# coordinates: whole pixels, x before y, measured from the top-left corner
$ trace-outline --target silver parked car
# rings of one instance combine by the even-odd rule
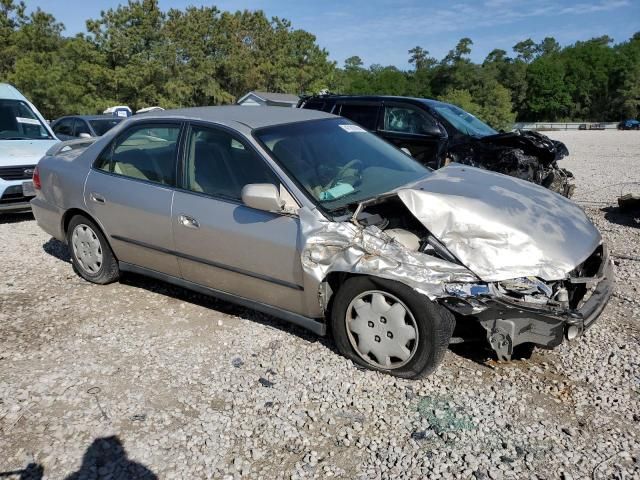
[[[99,284],[114,282],[123,271],[140,273],[269,313],[323,335],[330,331],[340,352],[364,366],[410,379],[433,372],[445,353],[455,328],[456,342],[481,336],[502,359],[509,359],[518,348],[531,344],[552,347],[581,334],[601,313],[613,289],[612,266],[598,231],[578,206],[557,194],[530,183],[488,171],[455,164],[436,171],[428,170],[399,149],[345,119],[318,111],[277,108],[209,107],[153,113],[127,120],[87,147],[73,142],[54,146],[39,163],[33,180],[38,193],[31,206],[40,227],[69,245],[74,267],[83,278]]]

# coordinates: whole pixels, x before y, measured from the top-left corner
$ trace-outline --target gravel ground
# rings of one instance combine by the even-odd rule
[[[422,381],[407,381],[359,369],[335,352],[331,342],[257,313],[136,276],[108,286],[96,286],[83,281],[72,272],[66,248],[39,230],[30,215],[0,218],[0,478],[168,478],[460,478],[469,479],[546,478],[640,478],[640,261],[617,258],[618,289],[598,323],[580,339],[551,351],[537,350],[530,360],[497,363],[478,350],[448,352],[438,373]],[[640,180],[640,132],[554,132],[575,153],[562,165],[574,171],[579,182],[575,198],[582,202],[617,255],[640,257],[640,224],[612,207],[618,192],[608,184]]]

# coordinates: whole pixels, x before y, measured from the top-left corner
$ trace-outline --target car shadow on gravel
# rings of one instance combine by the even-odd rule
[[[43,250],[48,254],[54,257],[67,263],[69,263],[71,260],[68,247],[62,242],[54,238],[50,238],[43,246]]]
[[[193,291],[158,280],[128,272],[120,278],[120,283],[126,285],[137,288],[142,288],[151,292],[171,297],[178,300],[187,302],[228,315],[237,317],[259,323],[270,328],[274,328],[290,334],[293,334],[308,342],[320,342],[325,343],[326,347],[337,352],[332,342],[323,337],[319,337],[302,328],[270,315],[242,306]]]
[[[152,480],[158,479],[157,475],[141,463],[130,460],[120,439],[116,436],[96,438],[85,452],[79,470],[67,476],[64,480],[77,480],[95,478],[118,478]],[[40,480],[44,478],[44,468],[41,464],[31,463],[21,470],[0,472],[0,478],[11,477],[16,477],[20,480]]]
[[[231,303],[158,280],[132,273],[126,272],[120,279],[120,283],[136,288],[142,288],[151,292],[168,296],[213,310],[225,314],[238,317],[252,321],[293,334],[309,342],[322,341],[330,349],[337,352],[333,343],[316,336],[306,330],[267,314]],[[66,263],[71,263],[69,250],[66,244],[54,238],[50,238],[43,246],[44,252]]]
[[[8,224],[17,223],[34,220],[34,216],[30,211],[25,213],[18,213],[0,214],[0,224]]]
[[[600,209],[604,214],[605,219],[612,223],[620,225],[625,226],[640,228],[640,212],[628,212],[622,211],[619,207],[615,206],[611,206]]]

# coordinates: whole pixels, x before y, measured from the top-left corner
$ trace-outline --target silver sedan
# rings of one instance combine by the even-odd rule
[[[38,165],[33,179],[37,195],[31,204],[38,223],[45,231],[69,245],[74,268],[86,280],[103,285],[117,280],[122,272],[136,272],[263,311],[323,335],[330,331],[340,352],[363,366],[407,378],[417,378],[435,370],[451,341],[483,340],[503,360],[533,345],[551,347],[581,334],[601,313],[613,289],[613,270],[600,234],[578,206],[544,188],[506,176],[455,164],[434,172],[418,164],[410,156],[348,120],[317,111],[280,108],[208,107],[155,113],[126,120],[95,142],[66,142],[53,147]]]

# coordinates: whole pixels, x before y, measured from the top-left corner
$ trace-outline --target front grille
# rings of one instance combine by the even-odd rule
[[[0,167],[0,178],[7,180],[27,180],[32,178],[33,172],[35,165],[25,165],[23,166],[10,166]]]
[[[0,200],[0,205],[4,205],[22,203],[26,202],[32,199],[32,196],[27,197],[23,195],[22,185],[16,185],[6,188]]]

